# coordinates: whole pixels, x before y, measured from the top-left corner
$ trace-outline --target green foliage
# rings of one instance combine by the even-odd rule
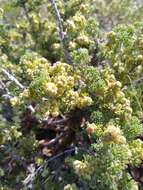
[[[142,182],[142,174],[136,177],[136,169],[142,169],[143,157],[142,126],[143,112],[143,78],[143,26],[141,22],[130,23],[133,19],[139,21],[142,14],[137,13],[143,8],[131,0],[116,1],[74,0],[57,1],[21,0],[4,1],[0,13],[0,118],[0,178],[1,182],[0,189],[25,189],[78,190],[91,190],[95,189],[102,190],[138,190]],[[105,24],[109,18],[113,21],[109,26]],[[125,23],[112,28],[116,23]],[[107,33],[103,29],[112,30]]]
[[[143,62],[142,55],[142,23],[135,23],[137,24],[125,26],[127,25],[120,25],[114,28],[114,30],[108,33],[107,34],[107,39],[104,45],[102,43],[103,53],[111,66],[113,68],[113,72],[118,80],[122,83],[124,87],[124,91],[130,98],[134,111],[139,115],[142,110],[143,110],[142,93],[142,83],[140,83],[140,80],[138,81],[142,76],[143,70],[142,66]]]

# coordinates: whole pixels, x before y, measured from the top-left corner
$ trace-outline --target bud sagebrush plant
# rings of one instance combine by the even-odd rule
[[[142,16],[142,5],[129,0],[119,0],[110,2],[97,0],[47,0],[5,0],[0,3],[0,117],[0,189],[6,190],[19,189],[82,190],[90,190],[94,189],[101,190],[139,190],[143,185],[142,169],[143,165],[143,132],[142,128],[143,112],[143,81],[142,77],[143,71],[143,26],[141,22],[132,22],[139,21]],[[108,23],[109,18],[112,23]]]

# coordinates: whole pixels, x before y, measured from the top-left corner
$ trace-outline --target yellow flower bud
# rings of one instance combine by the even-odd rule
[[[125,94],[121,91],[117,90],[116,93],[117,100],[119,98],[120,99],[125,98]]]
[[[74,50],[76,47],[76,43],[74,42],[70,42],[69,44],[69,48],[70,50]]]
[[[71,97],[72,100],[77,100],[79,97],[79,93],[76,91],[70,90],[69,93]]]
[[[86,162],[78,161],[80,160],[76,160],[73,162],[73,166],[75,170],[75,172],[79,175],[85,175],[87,171],[88,167],[88,164]]]
[[[86,13],[88,13],[90,11],[89,8],[88,4],[81,4],[80,8],[81,12]]]
[[[60,45],[59,43],[55,43],[51,46],[56,50],[59,50],[61,46]]]
[[[75,184],[67,184],[64,188],[64,190],[77,190],[77,188]]]
[[[59,116],[59,111],[54,111],[51,113],[52,117],[56,117]]]
[[[138,55],[137,58],[138,61],[143,61],[143,55]]]
[[[121,135],[117,136],[117,138],[115,140],[116,143],[119,144],[126,144],[126,138],[123,136],[119,136]]]
[[[122,86],[121,82],[117,81],[115,84],[115,85],[117,88],[121,88]]]
[[[92,105],[93,101],[89,96],[83,96],[85,97],[81,97],[78,99],[78,103],[77,103],[79,108],[80,108]]]
[[[113,125],[109,125],[104,132],[104,136],[105,140],[109,141],[113,141],[117,139],[117,137],[121,135],[121,132],[119,128]]]
[[[71,31],[70,32],[75,30],[76,28],[75,24],[73,20],[67,20],[66,26],[67,30]]]
[[[125,71],[125,70],[124,66],[119,66],[118,70],[120,74],[121,73]]]
[[[114,75],[112,74],[111,74],[109,79],[113,81],[115,81],[116,80]]]
[[[82,15],[75,15],[73,18],[73,19],[75,23],[78,27],[83,27],[85,25],[86,21],[85,17]]]
[[[87,123],[87,127],[86,130],[89,135],[93,135],[91,134],[95,133],[96,129],[97,131],[97,126],[93,123],[89,124],[91,123]]]
[[[48,82],[46,86],[46,90],[50,96],[56,96],[58,91],[58,89],[54,83],[50,82]]]
[[[128,106],[126,108],[125,106],[125,111],[130,114],[132,114],[132,108]]]
[[[78,37],[76,41],[77,41],[78,44],[86,46],[90,44],[90,40],[88,36],[84,35],[82,35]]]
[[[107,38],[109,38],[110,39],[115,37],[116,35],[117,34],[113,31],[111,31],[107,33]]]
[[[140,66],[136,67],[136,72],[137,74],[141,74],[143,70],[143,69],[142,65],[138,65]]]
[[[13,106],[19,105],[19,102],[20,104],[18,97],[13,97],[13,99],[12,97],[10,101],[12,105]]]

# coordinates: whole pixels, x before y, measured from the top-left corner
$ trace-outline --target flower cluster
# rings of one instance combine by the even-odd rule
[[[143,160],[143,142],[139,139],[136,140],[130,143],[130,148],[133,156],[132,157],[132,161],[134,165],[138,167],[138,166],[142,164]]]
[[[142,97],[141,99],[142,90],[141,92],[142,87],[142,83],[139,82],[138,79],[142,78],[143,69],[142,64],[143,64],[142,47],[142,24],[140,23],[128,26],[122,25],[121,25],[114,28],[113,31],[107,33],[106,42],[100,46],[103,52],[103,53],[107,60],[111,65],[113,70],[113,72],[122,84],[124,87],[125,85],[124,92],[129,95],[128,96],[131,100],[132,106],[137,115],[138,115],[139,111],[142,112]]]
[[[77,190],[77,188],[75,184],[67,184],[64,188],[64,190]]]
[[[25,76],[27,79],[31,79],[29,86],[17,97],[11,99],[12,104],[16,106],[23,102],[25,105],[25,101],[28,104],[36,103],[35,109],[38,114],[45,118],[51,115],[54,117],[56,117],[63,113],[69,112],[75,108],[83,108],[89,106],[93,104],[93,101],[89,94],[87,90],[79,86],[82,81],[79,71],[74,72],[72,67],[65,63],[57,62],[52,66],[45,60],[47,59],[38,58],[31,59],[28,54],[27,58],[25,55],[22,59],[20,63],[23,77]],[[32,58],[35,54],[32,55]],[[74,89],[77,88],[77,90]],[[64,106],[64,111],[63,109]]]
[[[137,190],[142,178],[141,174],[136,176],[136,169],[142,172],[143,160],[143,147],[142,138],[143,100],[142,96],[143,90],[142,76],[143,70],[143,24],[139,23],[117,26],[108,31],[112,25],[123,22],[123,19],[134,14],[130,12],[133,0],[116,0],[109,2],[98,0],[58,0],[54,1],[38,0],[14,0],[10,1],[4,0],[3,5],[4,11],[0,9],[0,176],[1,182],[0,189],[27,189],[76,190],[80,189],[117,190]],[[138,14],[134,18],[139,18],[142,11],[136,8]],[[129,22],[134,19],[130,17],[125,21]],[[109,16],[111,23],[105,19]],[[128,172],[128,166],[132,168]]]
[[[104,132],[104,137],[105,141],[110,142],[111,141],[112,143],[112,141],[118,144],[125,144],[126,143],[126,139],[122,134],[121,136],[121,132],[119,128],[113,125],[109,124]]]
[[[91,177],[91,175],[93,171],[93,169],[89,162],[76,160],[73,162],[73,167],[75,171],[77,174],[85,179],[90,179]]]

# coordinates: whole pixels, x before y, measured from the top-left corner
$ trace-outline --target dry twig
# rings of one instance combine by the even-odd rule
[[[63,27],[63,21],[60,14],[57,6],[55,0],[49,0],[53,8],[58,25],[59,33],[59,34],[63,48],[65,61],[69,64],[72,64],[72,60],[69,52],[68,51],[68,44],[67,42],[65,33]]]

